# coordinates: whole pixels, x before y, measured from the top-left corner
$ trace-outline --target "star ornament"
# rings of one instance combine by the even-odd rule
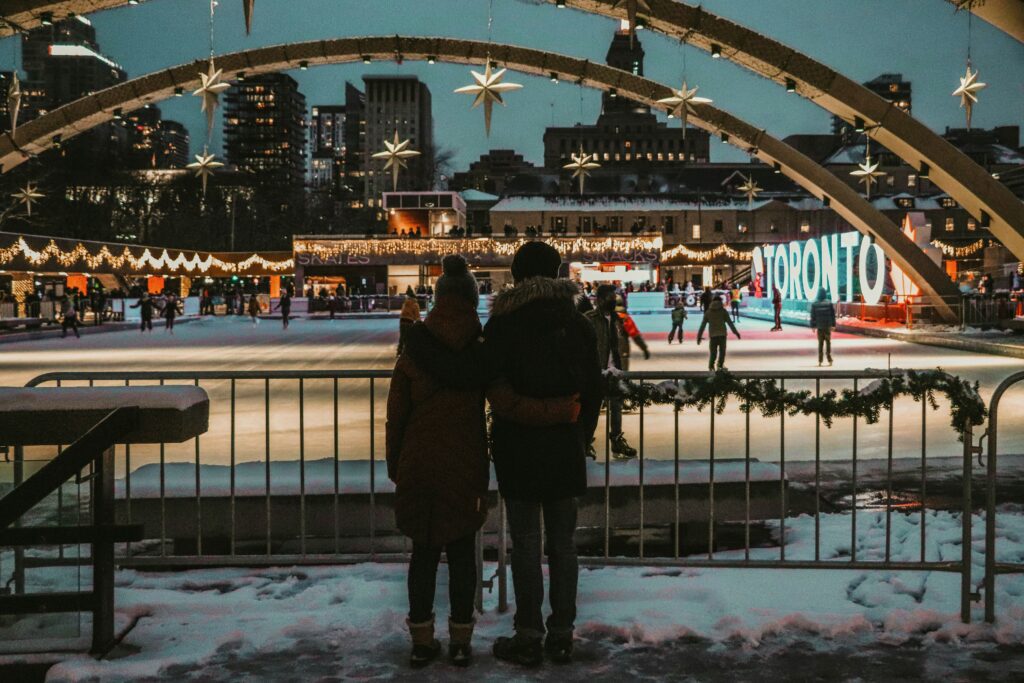
[[[632,48],[635,37],[636,20],[639,10],[643,10],[645,13],[650,14],[651,10],[647,0],[616,0],[612,6],[612,10],[624,5],[629,26],[629,33]]]
[[[669,112],[674,116],[681,119],[683,137],[685,138],[687,123],[687,118],[689,114],[697,115],[697,113],[693,106],[695,104],[709,104],[713,101],[708,98],[696,96],[699,86],[694,87],[690,89],[684,79],[681,89],[673,92],[672,96],[657,100],[659,104],[667,105]]]
[[[384,141],[386,150],[372,154],[372,158],[377,159],[385,159],[384,171],[390,169],[392,173],[393,187],[393,191],[397,191],[397,183],[400,170],[407,167],[407,159],[421,155],[420,151],[414,150],[409,148],[410,142],[408,139],[400,141],[397,129],[394,134],[393,142]]]
[[[224,166],[224,164],[215,160],[215,155],[208,154],[208,150],[204,149],[204,153],[195,155],[196,161],[187,165],[187,169],[195,171],[195,176],[201,178],[203,196],[205,196],[207,187],[208,178],[213,175],[215,170]]]
[[[251,34],[253,16],[255,0],[243,0],[243,9],[246,31],[247,36]]]
[[[589,155],[583,152],[582,144],[578,154],[571,154],[571,162],[562,168],[573,171],[572,178],[578,178],[580,195],[584,193],[585,179],[590,175],[590,171],[600,167],[600,164],[596,163],[597,154]]]
[[[12,135],[16,132],[18,116],[19,115],[22,93],[19,80],[16,72],[12,72],[12,79],[10,83],[6,94],[7,102],[7,106],[10,116],[10,131]]]
[[[472,107],[475,108],[483,104],[485,119],[485,130],[488,137],[490,133],[492,113],[494,103],[505,104],[502,94],[524,87],[520,84],[503,82],[502,80],[507,70],[503,68],[493,72],[489,60],[483,74],[470,70],[475,83],[457,89],[453,92],[460,94],[470,94],[475,96]]]
[[[973,107],[978,101],[977,93],[987,87],[986,83],[977,80],[979,72],[971,70],[970,64],[968,64],[966,70],[965,76],[959,79],[960,83],[959,87],[953,91],[952,96],[960,98],[960,107],[966,110],[966,125],[970,130]]]
[[[230,84],[222,80],[222,70],[216,68],[212,58],[209,63],[207,74],[200,73],[201,86],[193,92],[193,96],[201,97],[201,111],[206,113],[208,129],[212,128],[214,113],[219,104],[219,95],[230,87]]]
[[[752,202],[762,190],[762,189],[751,176],[740,176],[744,178],[744,183],[738,187],[739,191],[743,192],[746,196],[748,200],[748,206],[752,206]]]
[[[884,172],[878,170],[879,162],[871,163],[871,156],[865,157],[865,162],[858,165],[859,169],[851,172],[849,174],[860,179],[858,181],[866,186],[866,197],[870,200],[872,184],[877,183],[879,178],[888,175]]]
[[[10,195],[18,202],[25,205],[28,217],[32,215],[32,205],[37,202],[45,196],[43,193],[39,192],[36,184],[29,182],[25,187]]]

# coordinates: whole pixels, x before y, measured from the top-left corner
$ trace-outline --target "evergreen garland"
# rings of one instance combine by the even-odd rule
[[[784,412],[790,416],[816,414],[830,428],[835,417],[863,417],[869,425],[877,423],[882,410],[901,396],[909,396],[918,402],[925,400],[935,411],[939,407],[935,394],[944,394],[950,404],[951,424],[962,442],[967,428],[983,424],[987,416],[987,409],[978,392],[979,385],[937,370],[893,370],[888,377],[876,379],[857,391],[851,389],[829,390],[818,395],[808,390],[792,391],[783,389],[775,379],[740,379],[727,371],[720,371],[703,378],[662,381],[658,383],[638,382],[627,379],[617,372],[606,372],[612,395],[622,395],[624,409],[632,410],[640,406],[673,405],[676,410],[692,408],[702,411],[711,405],[718,415],[723,413],[728,396],[738,397],[740,410],[747,412],[758,411],[765,417],[778,416]]]

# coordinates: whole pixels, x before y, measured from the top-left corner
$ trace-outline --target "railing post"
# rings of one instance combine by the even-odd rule
[[[97,470],[92,480],[92,496],[93,520],[96,536],[92,544],[94,605],[93,610],[92,645],[91,652],[95,654],[104,652],[114,640],[114,545],[111,534],[114,523],[114,447],[110,446],[96,462]]]
[[[25,593],[25,574],[24,551],[24,547],[18,547],[14,549],[14,570],[13,574],[14,582],[14,592],[19,595]],[[23,446],[14,446],[13,479],[13,484],[15,488],[21,484],[24,480],[24,450]]]
[[[972,439],[973,429],[968,425],[963,435],[964,452],[963,456],[962,511],[961,584],[961,622],[970,624],[971,618],[970,610],[972,579],[972,534],[971,530],[972,502],[972,460],[973,456]]]

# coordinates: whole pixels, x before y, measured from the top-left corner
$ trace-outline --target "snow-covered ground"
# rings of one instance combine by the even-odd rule
[[[245,319],[217,317],[180,325],[173,336],[159,330],[147,335],[128,332],[7,344],[0,348],[0,385],[20,385],[43,372],[77,370],[141,370],[145,371],[236,370],[387,369],[393,366],[398,320],[295,320],[286,332],[277,321],[267,320],[254,328]],[[890,367],[943,369],[981,383],[981,395],[987,399],[1001,379],[1024,368],[1024,361],[854,335],[836,334],[833,348],[837,370]],[[739,324],[743,339],[729,339],[728,367],[733,370],[817,370],[816,342],[811,330],[791,326],[772,334],[766,321],[743,319]],[[708,346],[694,344],[696,320],[688,320],[685,344],[667,345],[668,314],[635,316],[651,347],[653,357],[647,361],[634,353],[632,370],[704,370]],[[369,381],[344,379],[338,386],[338,457],[344,461],[370,458]],[[263,380],[236,382],[235,462],[262,462],[268,457],[264,430],[266,411]],[[334,457],[334,397],[332,380],[305,381],[304,426],[305,459],[309,461]],[[298,380],[273,381],[270,392],[270,459],[275,462],[299,459]],[[222,380],[201,383],[212,398],[210,432],[201,438],[201,463],[224,465],[231,460],[230,382]],[[644,450],[647,458],[668,459],[674,457],[674,414],[662,405],[645,411]],[[680,459],[706,459],[710,451],[709,415],[690,412],[680,416]],[[920,454],[921,406],[908,399],[896,404],[895,419],[897,456]],[[734,402],[716,421],[716,458],[744,456],[744,421]],[[787,461],[814,458],[814,418],[798,417],[785,419],[785,445]],[[928,455],[955,456],[963,451],[948,423],[948,409],[927,413]],[[781,423],[753,416],[752,457],[777,462],[781,448]],[[821,457],[831,460],[850,459],[852,447],[852,421],[839,419],[832,429],[821,429]],[[886,456],[886,422],[879,424],[858,426],[858,456],[864,458]],[[374,421],[375,457],[382,457],[388,382],[375,382]],[[1024,453],[1024,430],[1005,421],[999,438],[1004,453]],[[157,446],[135,446],[131,452],[131,469],[160,461]],[[194,444],[167,445],[164,456],[167,463],[195,461]],[[1002,415],[1024,414],[1024,385],[1007,395]],[[639,414],[625,415],[626,434],[635,445],[639,445]],[[822,382],[821,390],[848,388],[849,382]],[[790,382],[786,387],[814,389],[814,381]],[[118,457],[119,477],[124,475],[124,458]]]
[[[577,664],[529,672],[495,661],[488,652],[494,638],[511,630],[511,614],[497,614],[493,595],[486,598],[487,611],[479,619],[476,665],[463,674],[441,662],[413,675],[406,666],[404,566],[367,564],[345,567],[198,570],[168,574],[124,570],[118,573],[116,598],[120,628],[138,619],[110,660],[99,661],[73,656],[50,670],[50,681],[220,680],[317,680],[409,678],[416,680],[629,680],[940,680],[1019,680],[1024,667],[1024,575],[1000,577],[997,585],[998,623],[985,625],[977,602],[971,626],[959,622],[959,575],[950,573],[889,571],[624,568],[583,569],[580,580]],[[959,515],[945,512],[929,513],[927,555],[930,560],[959,559]],[[1018,508],[1003,509],[998,519],[999,560],[1024,562],[1024,513]],[[822,517],[822,558],[844,562],[850,555],[849,514],[831,514]],[[884,544],[884,514],[861,512],[858,519],[858,559],[879,558]],[[894,516],[893,557],[900,560],[918,559],[918,516]],[[814,519],[804,516],[787,521],[787,559],[812,557]],[[974,581],[982,576],[983,520],[974,518]],[[445,568],[441,568],[436,609],[442,622],[447,612]],[[755,557],[776,558],[778,549],[756,549]]]

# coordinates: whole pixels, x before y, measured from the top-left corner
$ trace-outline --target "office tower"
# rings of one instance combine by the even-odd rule
[[[260,183],[302,186],[305,178],[305,97],[299,92],[297,82],[291,77],[280,72],[244,78],[232,83],[225,97],[224,124],[224,149],[227,162],[236,166],[240,171],[252,174]]]
[[[431,95],[427,86],[414,76],[367,76],[363,78],[365,86],[365,135],[363,149],[366,174],[364,181],[364,202],[367,207],[380,207],[382,192],[392,191],[392,172],[383,170],[383,162],[372,158],[372,154],[385,149],[384,141],[393,142],[396,131],[400,140],[409,140],[411,148],[420,151],[422,155],[408,160],[408,167],[399,175],[398,190],[424,191],[433,189],[433,171],[434,149]]]

